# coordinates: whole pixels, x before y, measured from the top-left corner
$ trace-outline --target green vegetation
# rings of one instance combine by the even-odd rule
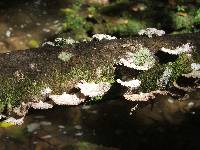
[[[98,83],[103,82],[114,83],[114,68],[110,68],[109,66],[105,68],[104,69],[100,76],[98,74],[97,76],[96,70],[91,70],[88,66],[84,65],[83,65],[78,67],[75,67],[71,68],[71,70],[65,74],[65,78],[68,80],[73,80],[77,81],[84,80],[87,82],[93,82]]]
[[[112,1],[106,5],[103,5],[95,3],[88,3],[83,0],[76,0],[71,7],[64,9],[63,10],[65,16],[65,20],[63,26],[64,31],[64,35],[70,36],[76,40],[85,39],[89,39],[93,34],[100,33],[110,34],[119,37],[128,37],[136,35],[140,29],[151,27],[160,28],[164,30],[168,33],[174,33],[172,34],[182,33],[195,32],[199,31],[200,19],[200,8],[199,10],[200,2],[196,1],[191,3],[184,1],[174,1],[173,5],[170,2],[157,0],[139,0],[135,2],[131,1],[132,0],[120,1],[116,0]]]
[[[0,112],[4,111],[5,109],[10,110],[14,107],[18,106],[22,102],[32,101],[35,97],[41,99],[41,91],[47,87],[48,87],[52,90],[54,94],[59,94],[65,91],[65,92],[74,86],[74,84],[80,81],[80,80],[84,80],[88,82],[96,82],[94,83],[105,82],[114,83],[114,71],[113,64],[105,63],[101,64],[100,62],[97,66],[93,66],[89,61],[92,61],[89,59],[87,64],[87,60],[88,58],[84,56],[80,61],[82,62],[71,64],[71,61],[75,61],[72,59],[78,59],[72,53],[68,52],[61,52],[57,57],[58,63],[53,64],[44,66],[44,70],[48,69],[48,74],[44,74],[43,72],[36,72],[38,73],[31,72],[27,72],[17,71],[13,74],[8,76],[1,76],[5,78],[0,79],[1,86],[0,87]]]
[[[199,31],[200,21],[200,7],[199,9],[200,2],[193,2],[189,6],[187,2],[177,0],[173,6],[166,1],[154,0],[142,0],[134,1],[128,0],[124,1],[120,0],[116,0],[110,1],[110,3],[106,5],[87,3],[83,0],[75,0],[71,6],[62,10],[65,17],[63,25],[63,33],[66,37],[70,36],[76,40],[86,39],[90,39],[91,35],[98,33],[105,33],[120,37],[128,37],[136,35],[139,30],[148,27],[162,28],[168,33],[172,33],[195,32]],[[32,75],[20,74],[16,76],[8,76],[0,79],[1,86],[0,87],[0,112],[7,108],[9,109],[20,104],[20,102],[28,100],[34,96],[39,96],[42,88],[50,87],[55,94],[66,90],[69,85],[81,80],[98,83],[99,82],[105,82],[114,83],[114,71],[113,64],[109,62],[109,63],[98,62],[97,66],[91,66],[93,65],[87,57],[88,56],[81,56],[82,62],[74,63],[72,65],[68,63],[75,57],[72,53],[67,52],[63,52],[58,55],[58,59],[60,59],[60,64],[55,64],[55,68],[52,69],[48,75],[39,75],[36,77],[32,77]],[[190,65],[192,61],[200,63],[200,54],[196,51],[193,52],[192,60],[190,60],[186,54],[180,55],[176,61],[167,63],[162,65],[158,63],[150,69],[138,75],[137,78],[142,81],[141,90],[145,92],[148,92],[159,88],[157,83],[160,78],[167,67],[172,70],[172,74],[169,79],[167,87],[170,87],[173,82],[183,73],[186,73],[190,71]],[[155,59],[146,48],[142,48],[136,52],[133,57],[135,65],[144,65],[148,59],[148,64],[155,64]],[[71,43],[75,42],[70,39],[67,41],[57,39],[55,45],[61,47],[67,43]],[[32,39],[29,43],[31,47],[38,47],[38,42]],[[93,97],[92,101],[99,101],[100,97]]]
[[[120,18],[118,23],[107,23],[106,30],[107,28],[106,32],[109,34],[116,35],[114,36],[121,37],[126,37],[131,35],[135,35],[137,34],[139,30],[146,28],[147,26],[145,22],[146,21],[142,21],[131,19],[121,19],[120,21]]]
[[[187,14],[184,16],[182,16],[176,13],[173,13],[171,17],[172,17],[172,28],[176,31],[181,30],[179,31],[183,31],[190,32],[192,30],[193,22],[194,18],[193,20],[193,16],[192,16],[188,14]]]
[[[159,65],[156,65],[147,71],[145,71],[145,72],[138,75],[137,79],[141,81],[142,85],[141,83],[140,90],[144,92],[148,92],[158,89],[157,81],[159,80],[163,73],[165,69],[163,66]]]
[[[174,81],[176,81],[178,77],[182,74],[183,74],[191,72],[191,65],[192,61],[191,60],[187,55],[187,54],[184,53],[180,55],[178,59],[174,62],[170,63],[167,64],[168,67],[172,69],[172,74],[170,78],[170,83],[168,84],[170,84]]]
[[[197,10],[195,14],[194,21],[194,22],[197,26],[198,25],[200,24],[200,8],[198,9]]]
[[[79,14],[83,1],[84,0],[75,0],[77,1],[73,4],[72,8],[67,8],[62,10],[62,11],[65,15],[65,21],[63,25],[64,32],[65,31],[67,31],[69,35],[78,40],[87,38],[87,31],[90,30],[90,29],[92,25],[88,22],[86,20],[83,16]]]
[[[167,83],[166,88],[172,86],[173,82],[177,80],[178,76],[179,78],[181,74],[188,73],[191,71],[191,67],[192,60],[186,55],[188,54],[183,53],[178,57],[176,61],[167,63],[162,65],[158,64],[143,73],[139,74],[137,78],[138,79],[142,82],[140,90],[141,90],[144,92],[148,92],[159,89],[158,80],[162,77],[163,73],[167,67],[172,70],[172,74],[170,75],[168,85]]]
[[[0,90],[1,91],[0,96],[0,112],[4,110],[5,108],[10,109],[14,106],[15,106],[19,105],[22,101],[26,101],[31,98],[39,96],[41,90],[44,86],[43,84],[38,81],[36,82],[30,78],[28,77],[26,77],[22,79],[18,79],[15,77],[7,77],[5,78],[1,78],[0,83],[1,83]]]

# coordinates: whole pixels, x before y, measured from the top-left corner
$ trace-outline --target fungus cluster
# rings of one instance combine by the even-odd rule
[[[155,63],[155,59],[148,49],[139,45],[139,49],[134,53],[130,52],[127,52],[125,56],[119,60],[118,64],[125,66],[129,68],[130,68],[138,70],[147,70],[151,68]]]
[[[127,91],[123,95],[126,100],[133,101],[146,101],[150,99],[154,99],[156,95],[160,94],[162,95],[169,94],[173,94],[168,92],[168,88],[174,87],[180,90],[185,91],[192,91],[195,89],[191,87],[187,87],[179,86],[176,80],[182,76],[189,78],[200,78],[200,64],[194,63],[190,63],[192,62],[192,51],[193,47],[190,43],[186,43],[173,49],[173,50],[162,47],[159,51],[161,51],[165,54],[172,55],[178,55],[172,62],[168,62],[163,64],[159,64],[158,60],[154,58],[156,57],[146,48],[141,46],[133,52],[128,52],[121,58],[119,60],[118,64],[127,67],[131,71],[138,72],[133,76],[133,80],[125,81],[120,80],[122,79],[117,79],[117,82],[123,86],[127,87]],[[160,37],[164,32],[157,30],[148,28],[146,31],[142,30],[140,33],[141,35],[146,34],[151,38],[154,33],[158,31]],[[192,72],[189,71],[192,70]]]
[[[84,81],[83,81],[79,83],[75,86],[80,89],[81,93],[85,95],[86,96],[93,97],[98,96],[102,96],[110,89],[111,85],[112,84],[104,82],[96,84],[94,82],[92,83],[88,83]]]
[[[183,46],[179,46],[174,49],[173,50],[162,47],[161,50],[162,51],[169,54],[175,55],[179,55],[183,53],[188,53],[192,52],[192,48],[193,48],[190,43],[186,43],[186,44],[181,45]]]
[[[145,35],[149,37],[150,38],[154,37],[153,36],[153,35],[158,36],[163,36],[165,33],[165,31],[156,29],[157,28],[145,28],[147,29],[143,29],[138,32],[139,35]]]
[[[96,39],[96,40],[100,41],[104,39],[106,40],[110,40],[117,39],[116,37],[104,34],[96,34],[92,36],[92,39]]]

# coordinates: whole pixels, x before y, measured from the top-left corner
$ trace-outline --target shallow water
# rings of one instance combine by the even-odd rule
[[[140,104],[134,107],[136,104],[127,102],[123,100],[114,100],[94,105],[87,106],[87,105],[72,107],[57,107],[52,110],[42,111],[35,111],[31,110],[25,120],[25,122],[22,126],[6,128],[0,128],[0,141],[1,149],[9,150],[22,149],[81,149],[123,149],[121,150],[144,149],[150,148],[157,149],[199,149],[200,144],[199,144],[198,139],[200,131],[199,124],[200,126],[200,113],[199,109],[200,103],[200,94],[196,92],[191,95],[189,99],[178,101],[166,96],[157,98],[153,103]]]
[[[47,38],[55,34],[60,31],[60,29],[63,19],[60,9],[68,7],[69,1],[65,0],[58,0],[54,1],[48,0],[14,0],[10,1],[6,0],[1,0],[0,3],[0,52],[4,52],[14,50],[19,50],[26,49],[32,47],[37,47],[41,43]]]

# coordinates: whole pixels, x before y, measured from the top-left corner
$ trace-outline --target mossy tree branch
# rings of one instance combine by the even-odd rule
[[[154,53],[162,47],[173,48],[182,44],[190,43],[194,46],[196,51],[195,54],[198,56],[200,52],[200,36],[199,32],[194,34],[170,35],[152,38],[142,37],[135,37],[130,39],[104,40],[99,42],[95,41],[80,43],[72,45],[69,45],[63,48],[55,47],[41,47],[39,48],[0,54],[0,112],[4,110],[5,106],[9,108],[17,105],[24,101],[29,101],[38,96],[42,88],[49,87],[52,89],[54,94],[60,94],[63,92],[68,92],[81,80],[97,82],[107,82],[114,83],[115,71],[114,65],[119,58],[127,52],[133,52],[133,47],[140,44],[147,48]],[[64,63],[58,57],[61,52],[67,52],[71,58]]]

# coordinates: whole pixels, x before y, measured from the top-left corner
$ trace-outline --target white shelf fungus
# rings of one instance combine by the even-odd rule
[[[96,39],[100,41],[104,39],[109,40],[118,39],[116,37],[104,34],[96,34],[91,37],[94,39]]]
[[[55,104],[60,105],[77,105],[83,102],[84,102],[85,99],[77,97],[77,95],[75,94],[71,95],[73,94],[68,94],[65,92],[61,95],[50,95],[49,97]]]
[[[132,88],[138,88],[140,85],[141,83],[142,82],[137,79],[135,80],[125,81],[123,82],[122,80],[118,79],[117,78],[117,82],[123,86],[129,87]]]
[[[59,52],[58,58],[64,62],[68,62],[74,55],[72,53],[66,52],[61,52],[60,54]]]
[[[196,71],[194,69],[191,73],[185,74],[183,74],[181,75],[187,78],[199,78],[200,80],[200,71]]]
[[[50,94],[52,91],[49,87],[46,88],[41,90],[41,95],[45,96]]]
[[[147,48],[140,46],[138,51],[134,52],[136,53],[128,52],[127,52],[125,56],[123,57],[125,58],[121,58],[118,63],[121,65],[125,65],[124,66],[138,70],[147,70],[151,68],[155,63],[155,60],[153,56]]]
[[[31,107],[35,109],[49,109],[53,107],[53,105],[45,102],[39,101],[40,102],[32,103],[34,102],[31,103]]]
[[[182,90],[186,92],[191,92],[196,90],[190,87],[185,87],[179,86],[176,82],[175,80],[173,83],[174,87],[176,87],[178,89]]]
[[[47,45],[51,46],[55,46],[55,43],[51,42],[52,41],[49,41],[42,43],[42,46],[46,46]]]
[[[147,29],[143,29],[138,32],[139,35],[146,35],[150,38],[152,38],[153,35],[157,36],[161,36],[165,34],[165,31],[156,29],[157,28],[145,28]]]
[[[125,94],[123,95],[126,100],[133,101],[148,101],[150,99],[154,99],[156,96],[156,94],[166,95],[167,93],[168,92],[164,91],[156,90],[158,91],[153,91],[149,93],[145,93],[133,94]]]
[[[70,38],[64,39],[66,38],[56,38],[55,40],[56,46],[60,46],[64,45],[77,43],[75,40],[69,37]]]
[[[162,51],[166,53],[174,55],[178,55],[182,53],[188,53],[192,51],[193,46],[190,46],[190,43],[185,44],[181,45],[183,46],[177,47],[173,50],[162,47],[161,50]]]
[[[93,97],[97,96],[101,96],[105,94],[110,88],[111,87],[110,83],[103,82],[101,83],[96,84],[94,83],[88,83],[84,81],[81,83],[79,83],[75,86],[80,89],[82,94],[84,94],[86,96]]]
[[[56,38],[54,41],[54,42],[49,41],[42,43],[42,46],[50,45],[51,46],[61,46],[70,44],[71,45],[75,43],[78,43],[78,41],[76,41],[69,37],[70,38],[64,39],[66,38]]]
[[[191,66],[192,69],[196,71],[200,70],[200,64],[194,63],[192,63]]]
[[[16,125],[20,125],[23,124],[24,120],[24,117],[18,119],[11,117],[7,118],[9,119],[4,120],[4,122],[9,123]]]

